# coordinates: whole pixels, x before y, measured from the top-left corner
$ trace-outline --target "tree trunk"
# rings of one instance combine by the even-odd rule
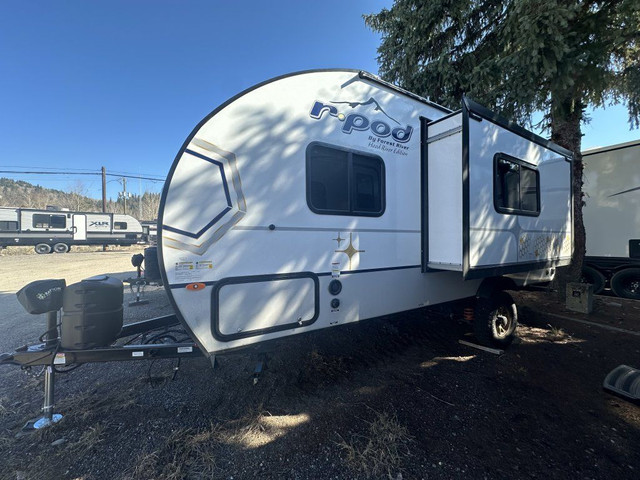
[[[582,189],[583,183],[583,167],[581,151],[581,124],[584,114],[584,107],[581,102],[569,99],[557,104],[552,110],[551,133],[551,140],[561,146],[573,152],[573,178],[572,187],[574,200],[573,205],[573,230],[574,250],[571,264],[567,267],[558,269],[554,285],[560,298],[565,298],[566,285],[568,282],[579,281],[586,249],[586,239],[582,211],[584,201]]]

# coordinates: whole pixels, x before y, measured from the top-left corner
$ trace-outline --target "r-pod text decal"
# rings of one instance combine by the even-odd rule
[[[364,102],[339,102],[331,101],[327,104],[320,101],[315,101],[311,109],[310,114],[311,118],[319,120],[327,113],[343,123],[341,130],[346,134],[350,134],[354,131],[365,131],[369,130],[376,137],[382,139],[391,136],[394,142],[405,143],[409,141],[413,132],[413,128],[409,125],[403,126],[396,120],[387,114],[377,101],[373,97]],[[384,115],[385,120],[379,119],[372,120],[367,116],[362,113],[363,107],[372,106],[368,110],[373,112],[376,115]],[[352,109],[358,109],[358,112],[351,112],[347,114],[340,112],[336,105],[345,105]]]

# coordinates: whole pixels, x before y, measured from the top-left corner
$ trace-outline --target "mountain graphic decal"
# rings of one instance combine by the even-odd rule
[[[360,106],[375,105],[374,111],[379,112],[383,114],[388,118],[397,124],[400,125],[398,121],[386,113],[379,103],[372,96],[370,99],[364,102],[359,102],[337,101],[332,101],[329,103],[338,104],[345,104],[352,108],[356,108],[356,107]]]

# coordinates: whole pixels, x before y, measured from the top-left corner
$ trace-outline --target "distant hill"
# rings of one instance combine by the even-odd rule
[[[16,180],[0,177],[0,206],[31,208],[46,208],[46,206],[51,205],[76,211],[102,212],[102,203],[100,199],[95,199],[88,196],[82,183],[78,183],[68,191],[64,191],[46,188],[20,180]],[[133,195],[127,199],[127,213],[141,220],[152,220],[156,218],[160,201],[160,193],[145,192],[141,195]],[[107,212],[114,213],[124,213],[124,202],[119,198],[116,202],[108,199],[106,207]]]

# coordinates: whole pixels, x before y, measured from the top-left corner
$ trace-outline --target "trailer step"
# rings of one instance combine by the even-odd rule
[[[634,368],[626,365],[620,365],[610,372],[605,378],[603,384],[603,388],[627,399],[634,402],[640,402],[640,370]]]

